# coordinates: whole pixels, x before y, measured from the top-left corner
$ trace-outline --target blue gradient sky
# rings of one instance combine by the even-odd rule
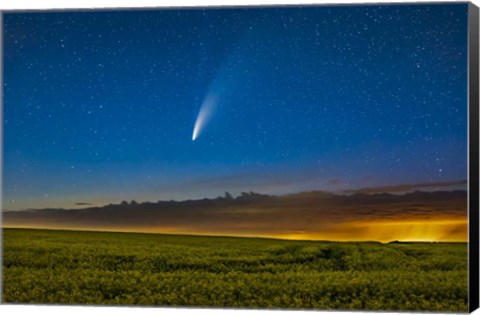
[[[234,195],[247,190],[275,194],[318,189],[338,192],[363,187],[462,180],[467,178],[467,4],[442,5],[357,6],[281,8],[23,13],[4,14],[4,208],[74,207],[80,201],[97,205],[133,199],[138,201],[214,197],[228,190]],[[218,101],[196,142],[192,140],[192,130],[202,102],[208,94],[214,94]]]

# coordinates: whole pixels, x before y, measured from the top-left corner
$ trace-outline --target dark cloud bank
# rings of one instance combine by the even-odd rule
[[[439,182],[433,183],[425,183],[405,184],[385,186],[375,187],[370,187],[353,190],[345,191],[348,193],[370,193],[368,194],[377,193],[396,193],[409,191],[423,189],[430,189],[434,190],[439,189],[446,187],[459,187],[464,186],[465,188],[467,184],[467,180],[462,180],[458,181]]]
[[[327,234],[339,239],[351,233],[360,233],[358,228],[347,228],[352,226],[391,222],[447,221],[452,220],[460,222],[467,220],[467,192],[460,190],[455,191],[415,192],[403,194],[378,193],[374,194],[358,193],[350,195],[340,195],[317,191],[278,196],[274,196],[252,193],[244,193],[234,199],[230,194],[214,199],[148,202],[144,203],[126,202],[99,207],[91,207],[83,209],[47,209],[16,211],[3,211],[3,226],[8,227],[28,227],[120,231],[156,232],[162,233],[284,237],[290,236],[314,235],[310,238],[325,238]],[[324,232],[321,237],[318,232]]]

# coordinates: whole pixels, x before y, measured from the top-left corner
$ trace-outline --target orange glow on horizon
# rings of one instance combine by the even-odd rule
[[[311,240],[340,241],[370,241],[389,242],[394,241],[417,242],[468,242],[468,225],[466,219],[454,218],[450,219],[444,219],[407,221],[361,221],[332,224],[318,232],[312,231],[303,231],[287,233],[267,233],[260,231],[241,231],[213,229],[209,231],[201,228],[172,227],[104,227],[97,226],[85,227],[78,226],[74,227],[60,226],[5,226],[3,227],[24,228],[33,228],[56,229],[81,230],[115,232],[130,232],[187,235],[220,236],[247,237],[273,238],[293,240]]]
[[[466,219],[460,219],[448,220],[429,220],[407,221],[372,221],[352,222],[341,224],[330,230],[322,233],[287,234],[279,235],[280,238],[291,239],[314,240],[322,239],[326,240],[347,241],[377,241],[386,243],[393,241],[416,242],[468,242],[468,225]]]

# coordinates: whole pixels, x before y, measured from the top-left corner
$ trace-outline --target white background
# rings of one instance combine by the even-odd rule
[[[66,1],[44,0],[0,0],[0,10],[42,9],[81,8],[121,8],[144,7],[189,6],[202,6],[213,5],[213,6],[261,4],[327,4],[350,3],[358,4],[361,3],[382,3],[388,1],[376,0],[282,0],[166,0],[161,1],[149,0],[102,0]],[[131,314],[150,315],[157,314],[176,315],[266,315],[321,314],[325,315],[337,312],[299,311],[271,311],[249,310],[217,309],[157,308],[125,307],[99,307],[77,306],[38,306],[0,305],[0,314],[24,314],[55,315],[59,314],[78,315],[87,313],[90,315],[102,314],[109,315],[127,315]],[[391,314],[393,313],[369,312],[338,312],[340,314],[351,315],[359,314],[372,315]],[[393,0],[387,2],[391,2],[411,3],[420,1],[403,1]],[[473,3],[480,7],[480,0],[474,0]],[[480,315],[480,311],[478,310],[473,314]],[[455,2],[453,1],[445,1],[439,0],[442,2]]]

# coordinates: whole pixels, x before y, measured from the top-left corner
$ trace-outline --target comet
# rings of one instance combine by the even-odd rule
[[[206,125],[213,115],[214,111],[216,110],[217,106],[221,99],[227,98],[232,86],[232,78],[228,70],[233,67],[229,63],[229,57],[221,66],[217,72],[207,91],[199,109],[195,122],[192,135],[192,141],[195,141],[200,135],[205,128]]]
[[[206,125],[213,115],[216,110],[218,104],[223,100],[228,99],[231,93],[236,80],[229,76],[224,67],[217,74],[216,78],[212,83],[202,103],[198,112],[196,120],[194,126],[192,136],[192,141],[195,141],[200,135],[205,128]]]
[[[246,69],[250,66],[243,62],[239,62],[244,60],[248,54],[246,50],[249,46],[247,41],[248,37],[245,37],[230,53],[225,60],[221,63],[215,76],[209,87],[198,112],[195,122],[192,135],[192,141],[196,141],[204,130],[206,125],[213,115],[220,102],[224,103],[228,101],[234,91],[238,86],[242,79],[242,73],[246,73]]]
[[[205,98],[201,106],[196,119],[194,126],[192,137],[192,141],[196,140],[204,128],[206,123],[211,117],[216,106],[218,102],[218,97],[209,92]]]

